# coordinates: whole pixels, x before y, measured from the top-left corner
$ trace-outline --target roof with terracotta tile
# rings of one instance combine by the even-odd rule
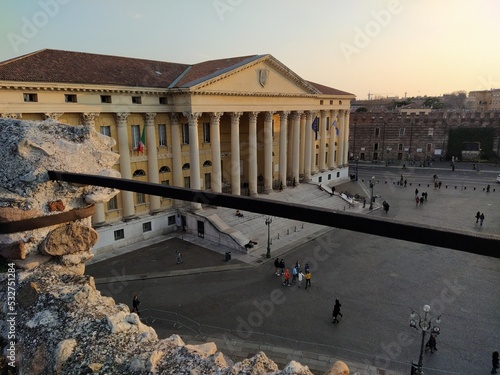
[[[252,55],[212,60],[190,65],[186,64],[149,60],[116,56],[48,49],[44,49],[6,61],[0,62],[0,80],[26,82],[109,85],[136,87],[161,88],[188,88],[226,73],[265,57],[269,57],[277,64],[283,65],[269,55]],[[303,81],[326,95],[354,95],[343,91],[308,81]]]
[[[347,95],[354,96],[354,94],[340,90],[330,87],[316,83],[309,81],[307,82],[310,84],[320,91],[322,94],[327,95]]]

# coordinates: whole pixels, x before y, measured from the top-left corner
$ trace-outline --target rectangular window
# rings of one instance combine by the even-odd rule
[[[400,128],[399,131],[399,137],[403,137],[405,134],[405,128]]]
[[[398,144],[398,151],[403,151],[403,144],[399,143],[401,144]]]
[[[197,221],[198,233],[198,237],[203,238],[204,238],[204,222],[199,220]]]
[[[186,124],[182,124],[182,143],[185,144],[189,144],[189,124],[185,123]]]
[[[159,104],[168,104],[168,102],[167,97],[160,97],[159,100]]]
[[[208,121],[207,123],[203,123],[203,142],[206,143],[210,143],[210,124]]]
[[[100,133],[107,136],[111,137],[111,127],[109,126],[101,126],[100,129]]]
[[[145,194],[143,193],[136,193],[137,204],[142,204],[146,203],[145,198]]]
[[[139,144],[140,138],[140,125],[133,125],[131,126],[132,142],[132,148],[135,150],[137,150]]]
[[[211,173],[205,173],[205,189],[209,190],[210,188],[211,190]]]
[[[159,124],[158,126],[158,130],[159,146],[165,146],[167,145],[166,126],[165,124]]]
[[[25,93],[23,94],[24,102],[38,102],[38,99],[37,94],[31,93]]]
[[[432,144],[428,143],[427,146],[427,152],[431,152],[432,148]]]
[[[141,104],[142,102],[142,98],[139,96],[132,96],[132,103],[135,104]]]
[[[175,223],[175,216],[173,215],[171,216],[169,216],[168,219],[168,225],[174,225]]]
[[[326,127],[326,131],[329,131],[329,127],[330,121],[328,116],[327,118]]]
[[[147,232],[152,231],[152,223],[150,222],[145,222],[147,223],[143,223],[143,232]]]
[[[161,183],[162,185],[166,186],[170,186],[169,180],[162,180]]]
[[[101,103],[112,103],[112,100],[110,95],[101,95]]]
[[[65,94],[65,102],[70,103],[76,103],[77,101],[77,95],[73,94]]]
[[[114,238],[115,242],[117,240],[124,239],[124,231],[125,230],[122,229],[114,231]]]
[[[379,136],[380,134],[380,128],[375,128],[375,136]]]
[[[429,136],[433,136],[433,128],[429,128],[428,130],[428,134]]]
[[[188,176],[186,177],[184,177],[184,187],[186,188],[190,188],[190,177]]]
[[[107,207],[108,211],[116,210],[118,209],[118,205],[117,196],[115,195],[114,197],[110,199],[107,203]]]
[[[374,151],[377,151],[379,149],[379,145],[380,144],[376,143],[374,145],[374,149],[373,147]]]

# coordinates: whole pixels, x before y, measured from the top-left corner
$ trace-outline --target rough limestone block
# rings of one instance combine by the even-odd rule
[[[338,361],[334,363],[334,364],[326,375],[349,375],[350,372],[348,367],[345,363],[341,361]]]
[[[98,237],[98,233],[93,228],[72,222],[64,226],[62,226],[50,232],[42,243],[40,244],[39,249],[41,253],[54,256],[59,256],[68,254],[72,254],[80,252],[88,252],[97,241]]]

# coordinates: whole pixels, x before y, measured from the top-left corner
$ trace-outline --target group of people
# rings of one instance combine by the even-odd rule
[[[475,216],[476,220],[476,225],[479,222],[482,227],[482,225],[485,217],[484,213],[480,213],[480,211],[478,211]]]
[[[419,205],[423,205],[424,201],[427,201],[428,195],[428,193],[426,192],[422,192],[420,197],[418,196],[419,192],[419,190],[417,189],[415,189],[415,200],[417,208],[418,206]]]
[[[311,281],[312,275],[310,271],[309,265],[306,263],[304,267],[304,272],[302,272],[301,266],[298,260],[293,268],[291,274],[290,273],[289,269],[285,267],[284,259],[275,258],[274,264],[277,276],[283,276],[284,278],[282,284],[289,287],[298,283],[298,287],[301,288],[302,286],[303,279],[305,279],[305,290],[308,286],[311,287]],[[290,277],[292,279],[290,282]]]

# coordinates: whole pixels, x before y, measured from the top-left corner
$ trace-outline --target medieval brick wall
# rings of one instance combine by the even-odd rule
[[[414,113],[408,114],[385,112],[351,113],[350,117],[349,150],[349,156],[350,160],[376,161],[381,162],[414,161],[420,163],[435,160],[449,160],[452,156],[459,157],[459,155],[447,155],[450,130],[460,128],[493,128],[493,143],[492,150],[496,155],[500,155],[500,111],[488,112],[452,112],[436,111],[428,114],[420,113]]]

